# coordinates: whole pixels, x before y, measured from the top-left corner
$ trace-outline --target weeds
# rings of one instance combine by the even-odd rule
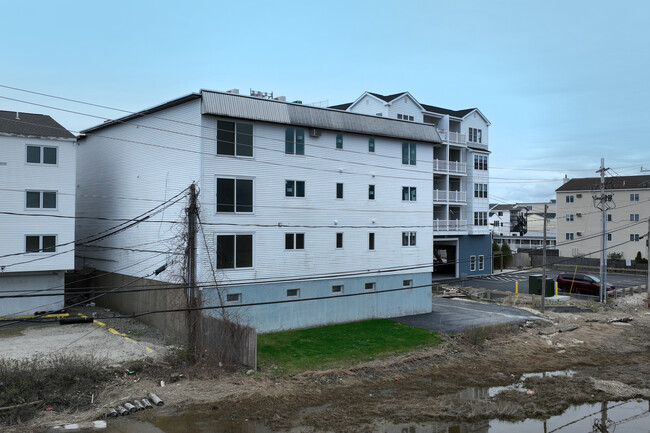
[[[482,347],[486,341],[505,335],[515,333],[519,327],[509,324],[499,325],[484,327],[471,328],[466,330],[460,334],[460,337],[463,342],[471,346]]]
[[[97,397],[105,382],[110,379],[111,375],[102,365],[100,361],[93,357],[61,354],[43,358],[35,358],[28,360],[18,360],[4,359],[0,360],[0,425],[11,425],[28,420],[44,408],[51,407],[58,411],[63,410],[84,408],[89,406],[93,395]]]

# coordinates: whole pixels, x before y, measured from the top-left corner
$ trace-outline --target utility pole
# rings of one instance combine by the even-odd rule
[[[647,257],[649,261],[647,264],[647,280],[646,284],[647,300],[647,305],[649,309],[650,307],[650,217],[648,220],[648,232],[646,235],[646,241],[648,248],[648,253]]]
[[[607,244],[606,227],[607,196],[605,194],[605,173],[607,170],[604,165],[604,158],[601,158],[601,169],[596,171],[600,173],[601,182],[600,183],[600,197],[593,197],[600,202],[598,207],[601,211],[601,243],[600,266],[600,302],[605,304],[606,300],[607,258],[606,249]]]
[[[545,302],[546,280],[546,246],[547,224],[547,214],[548,204],[544,204],[544,209],[543,235],[542,261],[542,280],[541,303],[541,312],[544,313],[545,307]]]
[[[187,214],[187,241],[186,258],[187,304],[188,310],[187,315],[188,337],[188,347],[195,356],[198,348],[197,325],[197,319],[199,312],[194,310],[198,305],[196,291],[196,223],[198,211],[196,186],[193,182],[189,188],[189,203],[186,210]]]

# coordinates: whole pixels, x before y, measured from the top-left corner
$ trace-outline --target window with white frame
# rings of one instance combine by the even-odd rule
[[[253,212],[253,179],[231,178],[217,178],[217,213],[249,213]]]
[[[27,145],[26,158],[26,162],[30,164],[34,164],[57,165],[57,154],[58,150],[57,147],[45,146],[31,145]]]
[[[289,127],[285,131],[285,154],[305,155],[305,133],[304,129]]]
[[[408,280],[403,280],[402,287],[412,287],[413,285],[413,280],[411,279],[406,279]]]
[[[299,297],[300,291],[300,289],[299,288],[295,288],[293,289],[287,289],[286,293],[288,298],[295,298]]]
[[[572,222],[573,220],[574,222],[574,214],[566,214],[565,217],[566,221]]]
[[[487,212],[474,212],[474,225],[477,226],[486,226],[488,225],[488,221]]]
[[[484,259],[484,255],[479,255],[478,258],[478,269],[480,270],[484,270],[484,264],[485,260]]]
[[[468,141],[476,143],[482,143],[482,129],[472,128],[470,126],[469,131],[469,139]]]
[[[408,142],[402,142],[402,165],[416,165],[416,143]]]
[[[573,203],[574,201],[574,196],[572,195],[568,195],[565,197],[565,201],[568,203]]]
[[[607,239],[608,241],[612,241],[613,240],[613,236],[612,233],[608,233],[607,235]]]
[[[217,269],[228,269],[253,268],[253,234],[222,234],[216,236],[217,240],[216,257],[216,265]]]
[[[332,293],[335,294],[342,294],[343,292],[344,286],[342,285],[333,285],[332,288]]]
[[[336,232],[336,248],[338,249],[342,249],[343,247],[343,234],[342,232],[338,232],[337,234]]]
[[[304,245],[305,235],[304,233],[285,233],[285,249],[290,250],[300,250],[304,249]]]
[[[402,246],[416,246],[416,232],[412,231],[410,232],[402,232]]]
[[[477,170],[487,170],[488,168],[488,159],[486,155],[474,155],[474,169]]]
[[[474,197],[477,198],[487,198],[488,196],[488,189],[487,191],[488,185],[486,184],[474,184]]]
[[[639,242],[640,239],[639,234],[630,234],[630,241],[633,242]]]
[[[566,240],[574,240],[574,233],[566,233]]]
[[[398,113],[397,115],[397,119],[401,120],[414,121],[414,116],[411,115],[401,114]]]
[[[365,290],[375,290],[376,286],[376,283],[374,282],[366,282],[364,286]]]
[[[51,253],[56,252],[56,235],[25,235],[25,252],[30,253]]]
[[[26,191],[25,206],[28,209],[57,209],[57,191]]]
[[[404,186],[402,188],[402,201],[416,201],[417,199],[417,194],[416,187],[412,187]]]
[[[293,180],[285,180],[285,197],[292,197],[305,198],[305,181]]]
[[[640,198],[638,193],[632,193],[634,194],[630,194],[630,201],[634,201],[637,202],[641,199]]]
[[[371,137],[368,140],[368,150],[370,153],[374,153],[375,151],[375,138]]]
[[[470,255],[470,271],[476,271],[476,256],[472,255],[471,257]]]
[[[253,157],[253,124],[236,122],[224,120],[218,120],[217,127],[217,155],[223,155]]]
[[[368,199],[371,200],[375,200],[375,185],[369,185],[368,190]]]
[[[371,251],[375,250],[375,234],[374,232],[370,232],[369,234],[368,232],[368,249]]]
[[[607,214],[607,221],[610,222],[612,221],[612,214]]]
[[[640,215],[638,214],[630,214],[630,221],[639,221]]]

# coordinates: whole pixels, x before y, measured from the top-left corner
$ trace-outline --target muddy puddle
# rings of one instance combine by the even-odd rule
[[[543,420],[530,419],[520,422],[511,422],[496,420],[489,420],[471,423],[455,422],[447,422],[409,423],[395,424],[378,419],[372,429],[362,429],[366,432],[381,433],[525,433],[576,433],[605,432],[650,433],[650,401],[642,400],[627,400],[629,401],[588,404],[570,407],[563,414]],[[301,414],[294,421],[295,427],[289,430],[273,430],[262,424],[245,420],[218,419],[211,415],[210,411],[190,411],[175,415],[162,415],[150,420],[145,420],[138,414],[122,418],[108,420],[108,428],[100,431],[107,433],[296,433],[313,432],[312,428],[301,426],[301,418],[306,414]],[[466,391],[468,398],[471,394],[476,398],[489,398],[490,392],[486,389],[470,389]],[[321,411],[327,411],[327,405],[306,410],[311,415],[317,414]]]

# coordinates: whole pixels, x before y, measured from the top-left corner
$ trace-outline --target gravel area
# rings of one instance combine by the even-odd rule
[[[113,365],[128,361],[148,358],[155,358],[165,355],[172,347],[165,344],[163,336],[155,329],[134,319],[106,319],[102,318],[92,323],[61,325],[57,323],[17,325],[0,329],[0,358],[11,359],[26,359],[64,353],[72,353],[82,355],[91,355],[108,364]],[[104,317],[113,313],[100,307],[75,308],[69,311],[71,317],[81,314],[91,317]]]

